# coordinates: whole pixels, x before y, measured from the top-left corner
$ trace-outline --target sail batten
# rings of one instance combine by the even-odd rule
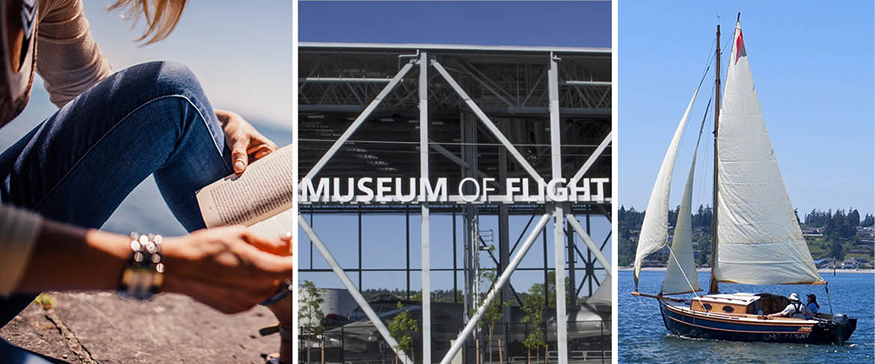
[[[718,123],[718,170],[717,209],[719,242],[713,276],[719,281],[747,284],[807,284],[823,281],[816,269],[798,223],[773,151],[759,103],[740,26],[737,22]]]

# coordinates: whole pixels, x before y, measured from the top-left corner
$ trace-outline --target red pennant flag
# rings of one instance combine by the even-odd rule
[[[743,37],[741,29],[739,29],[739,34],[736,40],[736,51],[737,49],[735,61],[737,63],[738,59],[742,56],[746,56],[746,52],[743,40]]]

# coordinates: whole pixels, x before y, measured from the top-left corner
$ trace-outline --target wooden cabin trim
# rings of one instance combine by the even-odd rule
[[[731,315],[731,314],[693,311],[685,312],[685,308],[681,308],[671,305],[666,305],[666,308],[675,313],[695,319],[702,319],[735,324],[745,324],[771,326],[813,326],[819,321],[811,320],[802,320],[793,318],[781,317],[762,319],[760,315],[741,314]]]

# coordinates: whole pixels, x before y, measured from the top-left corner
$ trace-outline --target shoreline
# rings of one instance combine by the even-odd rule
[[[860,269],[850,270],[842,269],[838,269],[834,271],[838,274],[839,273],[866,274],[871,274],[875,273],[875,269]],[[662,267],[645,267],[640,270],[645,271],[664,271],[668,268]],[[818,273],[833,273],[833,269],[818,269]],[[634,269],[630,267],[620,267],[616,270],[621,271],[631,271]],[[709,272],[711,268],[697,268],[697,272]]]

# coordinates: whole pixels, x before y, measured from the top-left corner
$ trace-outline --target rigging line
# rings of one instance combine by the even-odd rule
[[[706,66],[699,83],[698,83],[696,91],[697,93],[706,78],[710,70],[711,65],[709,60]],[[685,138],[685,135],[683,134],[682,133],[680,142],[682,145]],[[702,130],[700,129],[699,136],[699,140],[701,137]],[[710,98],[708,103],[708,107],[710,107]],[[697,140],[697,149],[698,147],[699,142]],[[712,87],[712,93],[713,91],[713,85]],[[707,111],[706,109],[706,113],[707,115]]]
[[[713,53],[713,49],[715,48],[716,42],[716,34],[709,44],[708,53],[707,51],[708,56],[706,61],[704,64],[706,67],[710,67],[715,56],[716,56],[714,51]]]
[[[713,102],[714,91],[716,87],[716,84],[712,84],[709,101],[704,113],[703,118],[702,125],[700,129],[699,140],[697,140],[697,144],[696,149],[697,151],[700,142],[704,127],[710,124],[711,120],[708,119],[708,116],[711,109],[710,107],[712,100]],[[701,188],[697,189],[698,195],[698,200],[701,204],[704,194],[705,178],[700,177],[700,187]],[[703,169],[699,170],[706,170],[706,169],[710,154],[708,154],[708,150],[706,148],[705,154],[705,158],[700,162]]]
[[[709,100],[705,109],[705,112],[701,123],[699,132],[695,149],[693,154],[694,164],[693,168],[695,168],[695,163],[697,162],[696,157],[703,133],[704,128],[707,121],[707,117],[709,112],[711,103],[713,100],[713,95]]]
[[[696,291],[692,286],[691,282],[684,271],[675,255],[673,253],[671,249],[669,249],[669,253],[670,257],[674,258],[675,263],[677,264],[681,271],[681,273],[688,285],[691,289],[692,293],[697,297],[699,297],[699,296]]]
[[[706,107],[706,111],[703,117],[698,135],[696,147],[695,148],[693,157],[694,159],[693,164],[694,162],[693,168],[695,168],[695,160],[697,152],[701,139],[706,121],[707,121],[708,110],[710,107],[713,98],[709,98],[709,100]],[[694,295],[698,296],[690,281],[673,252],[670,247],[669,252],[670,257],[673,258],[678,267],[681,268],[681,272],[684,278],[691,290]],[[675,225],[675,229],[679,228]],[[673,240],[672,244],[673,246],[674,242]],[[679,220],[680,216],[677,217]]]
[[[700,144],[701,138],[707,118],[711,103],[713,100],[713,96],[711,99],[710,97],[706,107],[706,111],[704,115],[703,114],[703,119],[701,123],[696,146],[694,150],[694,158]]]

